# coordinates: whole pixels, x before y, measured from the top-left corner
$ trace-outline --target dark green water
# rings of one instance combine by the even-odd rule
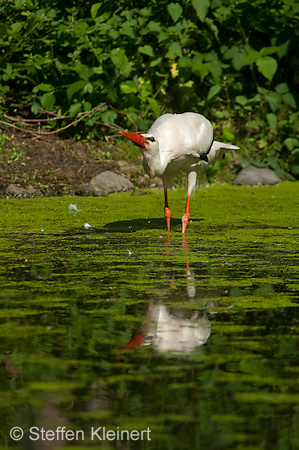
[[[166,233],[163,215],[163,192],[112,195],[106,198],[88,198],[72,197],[23,200],[0,200],[0,330],[1,334],[0,371],[1,425],[0,449],[42,449],[77,448],[238,450],[299,448],[299,183],[283,183],[278,186],[256,188],[221,186],[199,189],[191,202],[191,222],[183,239],[179,219],[184,212],[185,192],[171,192],[169,197],[173,220],[171,233]],[[10,436],[10,429],[17,426],[23,428],[24,438],[15,442]],[[126,349],[133,336],[142,344]],[[69,204],[77,204],[78,211],[69,211]]]

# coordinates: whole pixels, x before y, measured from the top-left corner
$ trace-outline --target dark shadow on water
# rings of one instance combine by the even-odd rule
[[[64,232],[63,232],[63,236],[72,237],[77,236],[84,236],[93,234],[97,235],[107,233],[105,232],[120,233],[131,233],[140,230],[151,230],[155,229],[167,232],[166,231],[166,222],[164,218],[158,217],[160,218],[149,218],[133,219],[117,221],[107,223],[101,227],[94,225],[86,227],[83,226],[71,228]],[[180,218],[171,218],[171,231],[177,232],[181,233],[182,222]],[[188,227],[192,226],[192,222],[201,222],[205,219],[191,219]],[[57,236],[61,236],[62,233],[49,233],[48,231],[47,235]],[[35,235],[43,236],[44,232],[36,232]]]
[[[144,219],[136,219],[117,221],[108,223],[103,226],[110,231],[119,232],[130,232],[138,230],[157,229],[166,230],[166,223],[164,218],[148,218]],[[171,218],[171,230],[176,230],[177,229],[181,231],[181,223],[182,225],[181,219],[175,218]],[[192,219],[192,222],[199,222],[205,219]]]

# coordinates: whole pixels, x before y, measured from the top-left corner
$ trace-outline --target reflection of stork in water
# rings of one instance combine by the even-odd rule
[[[190,311],[190,309],[177,307],[169,307],[165,305],[160,301],[156,302],[152,301],[149,306],[147,315],[149,320],[142,325],[142,332],[133,335],[130,341],[121,348],[121,351],[143,345],[152,345],[158,352],[168,352],[182,354],[189,354],[197,347],[206,343],[211,333],[211,326],[206,312]],[[193,274],[189,267],[189,262],[186,262],[187,298],[192,301],[195,297],[196,291]],[[187,240],[183,239],[182,246],[187,255],[189,251]],[[169,236],[166,241],[167,255],[170,249],[169,242]]]

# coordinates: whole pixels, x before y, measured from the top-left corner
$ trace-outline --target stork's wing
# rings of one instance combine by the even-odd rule
[[[190,112],[180,114],[166,114],[157,119],[145,135],[146,136],[152,136],[158,141],[161,160],[167,161],[167,163],[174,159],[179,158],[186,155],[191,154],[197,157],[202,154],[206,153],[209,149],[213,140],[213,129],[211,124],[203,115]]]

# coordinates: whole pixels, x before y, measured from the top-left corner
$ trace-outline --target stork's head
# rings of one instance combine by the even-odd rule
[[[144,134],[133,133],[121,132],[122,135],[133,142],[136,145],[141,148],[142,151],[144,155],[149,154],[153,154],[159,149],[159,145],[155,138],[152,136]]]

